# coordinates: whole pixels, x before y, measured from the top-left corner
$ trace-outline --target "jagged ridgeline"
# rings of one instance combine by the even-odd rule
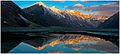
[[[119,12],[118,12],[112,16],[107,20],[105,22],[101,23],[99,27],[102,28],[115,28],[119,29]]]
[[[93,17],[91,16],[87,17],[81,14],[80,11],[76,10],[70,10],[72,11],[66,10],[62,11],[56,8],[55,6],[51,7],[50,8],[43,3],[42,2],[38,2],[30,6],[23,9],[22,9],[14,3],[11,1],[3,1],[1,2],[2,8],[2,27],[10,26],[11,27],[48,27],[52,26],[65,27],[71,27],[86,28],[95,28],[102,24],[104,22],[100,20],[94,20],[90,17]],[[87,18],[91,18],[92,19],[85,19]],[[119,22],[114,22],[117,23]],[[109,22],[109,19],[108,20]]]

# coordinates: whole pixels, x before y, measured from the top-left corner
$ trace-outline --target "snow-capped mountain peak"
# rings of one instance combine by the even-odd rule
[[[35,3],[28,7],[30,7],[36,5],[42,6],[46,8],[47,8],[49,7],[42,2],[37,2]]]
[[[54,12],[60,14],[61,11],[54,6],[53,5],[50,9]]]

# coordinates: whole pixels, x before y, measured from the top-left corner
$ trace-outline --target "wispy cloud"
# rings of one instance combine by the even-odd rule
[[[91,10],[96,11],[109,10],[118,10],[118,4],[116,4],[115,2],[111,4],[105,4],[97,6],[93,6],[85,7],[85,10]]]
[[[94,6],[90,6],[86,7],[84,5],[80,4],[76,4],[72,6],[65,6],[64,8],[72,10],[77,9],[77,10],[81,10],[93,12],[97,12],[98,14],[105,15],[111,15],[117,12],[118,12],[119,8],[119,3],[117,2],[111,2],[113,3],[99,5]]]
[[[110,4],[104,4],[99,6],[95,6],[85,7],[85,10],[90,11],[95,11],[99,13],[97,14],[106,15],[111,15],[117,12],[118,12],[119,8],[119,6],[118,2],[114,2]]]
[[[76,9],[80,10],[81,9],[85,6],[81,4],[76,4],[72,6],[64,6],[64,8],[71,10]]]
[[[76,4],[73,6],[84,6],[81,4]]]

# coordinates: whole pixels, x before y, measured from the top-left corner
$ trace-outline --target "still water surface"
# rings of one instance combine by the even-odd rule
[[[78,35],[70,34],[61,34],[63,35],[56,34],[58,35],[53,35],[51,36],[55,36],[57,37],[49,40],[48,40],[41,46],[36,47],[31,45],[27,43],[22,42],[17,46],[10,51],[11,52],[25,53],[25,52],[29,53],[27,52],[32,53],[51,53],[55,52],[62,53],[71,53],[86,52],[118,52],[118,47],[111,42],[110,41],[106,41],[106,40],[95,37],[93,37],[86,35],[76,34]]]

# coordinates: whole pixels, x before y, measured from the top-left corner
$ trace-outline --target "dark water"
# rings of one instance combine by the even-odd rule
[[[109,41],[107,41],[103,39],[95,37],[92,37],[87,35],[73,34],[53,34],[51,35],[56,37],[55,38],[47,40],[46,41],[42,46],[38,46],[38,47],[30,45],[30,44],[23,42],[22,42],[17,46],[10,51],[9,50],[10,54],[12,52],[24,53],[26,52],[29,53],[27,52],[32,53],[54,53],[52,52],[57,53],[55,52],[62,53],[71,53],[86,52],[95,52],[93,53],[98,52],[118,52],[118,47],[116,45]]]

